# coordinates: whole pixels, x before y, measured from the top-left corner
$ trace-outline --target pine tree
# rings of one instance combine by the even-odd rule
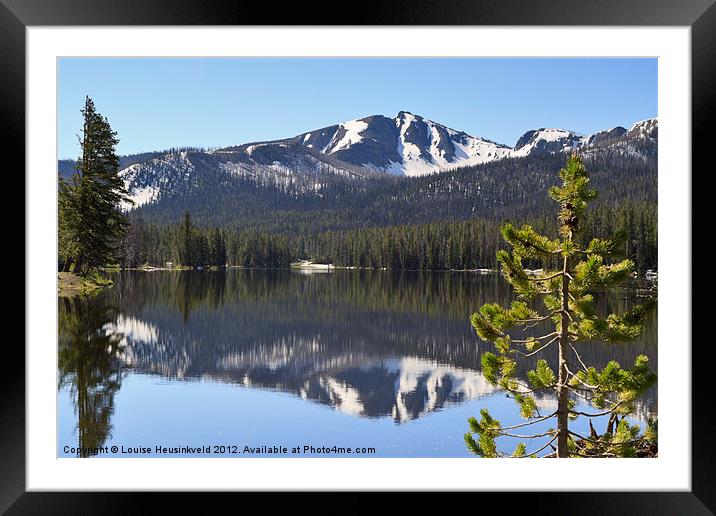
[[[176,232],[177,263],[185,266],[192,265],[194,260],[193,244],[194,232],[189,211],[185,210],[180,224]]]
[[[612,342],[622,342],[636,337],[642,332],[644,316],[655,303],[653,298],[620,315],[597,316],[593,294],[598,290],[616,285],[631,274],[635,264],[629,259],[608,263],[608,258],[617,255],[624,245],[616,240],[593,239],[584,247],[576,239],[587,203],[596,197],[596,191],[589,188],[589,176],[580,158],[573,154],[559,174],[563,184],[550,188],[549,194],[559,205],[558,220],[559,238],[553,239],[540,235],[529,224],[518,228],[508,223],[501,227],[502,236],[512,247],[512,253],[503,250],[496,253],[504,275],[519,297],[508,309],[496,304],[486,304],[470,317],[479,338],[494,343],[498,354],[486,351],[481,358],[483,372],[487,380],[500,386],[513,396],[526,423],[505,427],[485,409],[481,410],[481,419],[469,418],[470,432],[464,435],[469,451],[484,457],[505,456],[498,450],[496,439],[503,436],[547,440],[541,447],[528,451],[525,443],[520,443],[512,455],[518,457],[538,456],[543,450],[552,449],[546,456],[565,457],[597,457],[634,456],[640,446],[655,446],[656,426],[652,425],[640,436],[638,425],[630,426],[625,417],[633,411],[633,402],[657,379],[648,366],[648,357],[639,355],[631,369],[625,369],[613,360],[601,370],[584,364],[578,351],[578,342],[586,340]],[[548,348],[557,353],[559,370],[555,373],[544,359],[537,360],[535,369],[528,372],[526,382],[516,378],[516,356],[532,356]],[[558,406],[554,412],[543,416],[537,406],[535,394],[551,392],[557,396]],[[522,330],[550,323],[554,330],[538,337],[512,338],[507,330]],[[556,270],[527,274],[522,261],[540,258],[547,263],[560,263]],[[532,435],[513,434],[513,430],[549,420],[556,420],[556,428]],[[590,418],[590,437],[583,436],[569,430],[569,421],[580,417]],[[570,395],[589,401],[599,412],[578,412]],[[592,425],[591,418],[610,415],[604,434],[599,435]],[[540,297],[547,313],[539,313],[531,302]]]
[[[70,182],[60,180],[59,197],[59,233],[60,255],[64,257],[64,268],[85,275],[116,260],[119,246],[126,229],[127,221],[120,209],[121,203],[131,203],[123,181],[118,175],[119,159],[115,151],[118,140],[107,119],[97,112],[91,99],[86,96],[85,105],[81,111],[84,121],[80,142],[82,153]]]

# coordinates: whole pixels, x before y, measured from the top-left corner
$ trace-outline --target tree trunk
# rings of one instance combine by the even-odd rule
[[[83,258],[81,255],[76,258],[72,267],[72,272],[79,275],[83,275],[83,271],[84,263]]]
[[[568,259],[566,256],[563,262],[561,318],[561,331],[559,341],[559,362],[558,385],[557,433],[557,455],[560,459],[568,457],[568,417],[569,413],[568,404],[566,357],[566,349],[569,344],[569,331],[568,333],[569,321],[568,313],[569,307],[569,287],[570,279],[568,275]]]

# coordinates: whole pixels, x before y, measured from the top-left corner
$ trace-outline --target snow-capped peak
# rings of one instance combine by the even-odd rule
[[[510,154],[513,157],[521,157],[526,156],[534,152],[557,152],[572,149],[582,144],[583,137],[571,131],[554,128],[542,128],[528,131],[519,138],[514,149]]]
[[[650,118],[633,124],[626,134],[628,138],[655,138],[658,130],[658,120],[655,118]]]
[[[380,115],[365,117],[296,136],[293,141],[352,164],[397,175],[417,176],[486,162],[506,156],[510,151],[509,147],[450,128],[407,111],[400,111],[393,119]]]
[[[544,128],[528,131],[519,138],[509,157],[523,157],[535,153],[545,153],[568,152],[578,149],[587,149],[599,145],[608,144],[625,139],[642,139],[647,138],[655,140],[657,136],[658,121],[655,117],[636,123],[628,130],[621,126],[617,126],[588,135],[580,135],[572,131],[553,128]]]

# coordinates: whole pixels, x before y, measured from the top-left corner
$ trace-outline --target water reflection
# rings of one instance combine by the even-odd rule
[[[510,303],[513,293],[499,276],[464,273],[397,273],[374,271],[336,271],[329,274],[305,275],[286,270],[233,270],[218,272],[125,272],[115,276],[115,287],[88,301],[62,301],[60,305],[60,381],[72,383],[82,444],[101,444],[110,431],[113,395],[120,389],[123,369],[170,379],[200,379],[288,393],[361,418],[391,419],[400,424],[463,402],[494,394],[494,389],[479,372],[480,354],[492,346],[477,339],[467,317],[485,302]],[[584,360],[598,367],[613,359],[629,366],[638,354],[647,354],[656,368],[656,317],[654,313],[646,334],[634,343],[613,345],[582,343],[579,351]],[[624,293],[597,298],[601,312],[625,310],[632,303]],[[545,358],[556,368],[554,353],[545,352],[518,363],[518,375],[524,376],[538,358]],[[643,418],[656,413],[656,391],[653,387],[638,407]],[[539,402],[550,407],[555,401],[547,397]]]
[[[101,446],[110,434],[115,395],[121,387],[123,373],[121,362],[118,358],[122,351],[122,334],[114,326],[116,311],[104,301],[98,302],[83,298],[59,298],[59,309],[58,388],[69,386],[74,401],[77,418],[78,446],[82,451],[79,456],[89,456],[88,450]]]

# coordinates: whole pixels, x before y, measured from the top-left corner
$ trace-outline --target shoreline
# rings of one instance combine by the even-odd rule
[[[57,291],[58,297],[62,297],[85,296],[96,292],[102,289],[113,285],[112,279],[105,279],[101,282],[97,282],[89,278],[83,277],[73,273],[65,272],[57,272]]]
[[[107,272],[134,271],[139,271],[148,272],[163,271],[178,272],[185,271],[208,272],[217,272],[223,270],[234,269],[257,270],[277,270],[318,271],[325,272],[339,270],[345,271],[349,270],[372,271],[397,272],[435,272],[433,273],[448,272],[491,273],[495,273],[500,272],[496,269],[483,268],[469,269],[394,269],[351,266],[338,266],[331,264],[320,264],[300,265],[293,263],[286,267],[249,267],[237,265],[229,265],[216,269],[206,268],[200,269],[184,267],[171,268],[161,267],[134,267],[113,269]]]

